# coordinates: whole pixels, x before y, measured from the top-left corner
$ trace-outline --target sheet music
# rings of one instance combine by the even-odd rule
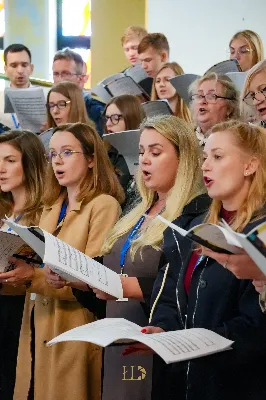
[[[48,345],[52,345],[61,342],[70,340],[91,342],[103,347],[107,346],[114,342],[120,341],[125,342],[129,340],[141,342],[155,351],[166,363],[170,363],[182,361],[204,356],[229,349],[233,342],[211,331],[201,328],[196,328],[184,330],[151,334],[145,334],[141,333],[141,327],[133,323],[122,318],[106,318],[71,330],[60,335],[49,342]]]
[[[149,77],[149,76],[146,72],[141,66],[141,64],[137,64],[126,69],[124,73],[125,75],[130,77],[137,83],[138,83],[145,79]]]
[[[143,91],[141,89],[133,79],[129,77],[123,77],[111,82],[107,85],[109,89],[113,96],[114,97],[115,97],[126,94],[131,95],[142,95]]]
[[[140,130],[128,130],[130,131],[125,131],[107,134],[103,134],[103,139],[108,142],[117,149],[120,154],[124,157],[128,167],[131,175],[134,175],[137,167],[139,163],[139,150]]]
[[[11,269],[8,260],[9,256],[10,257],[20,248],[25,244],[23,240],[16,234],[9,232],[0,231],[0,272],[6,272]]]
[[[40,228],[34,227],[32,228],[19,225],[8,219],[4,220],[42,259],[44,264],[46,264],[56,273],[69,282],[82,281],[117,298],[122,298],[123,296],[122,283],[121,285],[120,275],[104,266],[66,243]],[[36,234],[41,237],[40,238],[36,237]],[[43,238],[44,242],[40,239]]]
[[[143,103],[142,104],[144,111],[147,117],[150,117],[158,115],[173,115],[173,113],[170,107],[169,102],[165,99],[163,100],[159,100],[151,101]]]
[[[237,72],[241,71],[240,65],[236,59],[231,59],[233,60],[226,60],[216,64],[211,67],[204,75],[208,73],[214,72],[219,75],[224,75],[230,72]]]
[[[45,239],[45,246],[44,263],[50,266],[52,270],[68,281],[82,281],[117,298],[123,298],[123,293],[120,277],[118,274],[79,251],[69,245],[63,241],[57,238],[45,231],[43,231]]]
[[[45,122],[47,117],[46,114],[45,98],[44,96],[43,89],[38,87],[32,87],[24,89],[5,88],[5,112],[16,112],[21,128],[29,130],[36,133],[40,132],[40,128],[41,124]],[[10,109],[10,105],[12,106]]]

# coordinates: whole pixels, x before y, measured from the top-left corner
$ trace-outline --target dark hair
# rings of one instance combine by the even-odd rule
[[[138,48],[138,53],[140,54],[146,51],[150,47],[157,51],[157,52],[161,54],[164,50],[168,55],[170,50],[168,41],[165,35],[161,33],[150,33],[143,37],[143,38],[140,42]]]
[[[144,111],[140,101],[136,96],[130,95],[122,95],[112,99],[105,107],[103,114],[105,116],[107,108],[112,104],[115,104],[120,111],[123,117],[125,124],[127,130],[134,130],[139,128],[139,126],[145,117]]]
[[[72,60],[75,62],[76,68],[76,73],[80,75],[84,74],[83,73],[83,68],[84,62],[81,56],[80,55],[69,48],[68,47],[64,49],[57,51],[54,56],[53,61],[54,62],[58,60]]]
[[[16,53],[24,51],[26,51],[29,57],[31,63],[31,53],[29,49],[25,46],[22,44],[10,44],[4,51],[4,61],[6,65],[7,63],[7,56],[9,52],[12,53]]]
[[[22,154],[22,165],[25,179],[24,183],[26,191],[26,201],[22,210],[19,211],[23,213],[23,223],[29,225],[38,224],[42,209],[42,201],[47,163],[45,157],[45,150],[38,136],[31,132],[26,130],[12,130],[0,135],[0,145],[6,143],[13,147]],[[5,193],[0,191],[1,195],[0,210],[0,218],[3,218],[6,214],[10,216],[14,207],[12,195],[10,192]]]

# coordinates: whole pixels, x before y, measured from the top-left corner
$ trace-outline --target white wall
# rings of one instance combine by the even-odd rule
[[[228,58],[227,50],[230,39],[234,33],[240,30],[249,29],[253,30],[261,36],[264,46],[266,55],[266,0],[157,0],[147,0],[147,20],[149,32],[162,32],[167,36],[170,46],[170,61],[177,61],[182,67],[186,73],[195,73],[202,74],[210,67],[218,62]]]

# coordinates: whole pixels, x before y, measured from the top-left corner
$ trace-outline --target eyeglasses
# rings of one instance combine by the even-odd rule
[[[254,93],[250,92],[243,98],[243,101],[248,105],[252,106],[254,103],[255,98],[258,101],[264,101],[266,98],[266,85],[265,88],[261,89],[261,90]]]
[[[235,101],[235,99],[217,95],[213,93],[209,93],[205,95],[195,94],[194,93],[191,97],[191,100],[198,103],[202,101],[203,99],[208,103],[213,104],[217,102],[217,99],[225,99]]]
[[[53,77],[55,78],[59,78],[68,79],[72,77],[73,76],[81,76],[81,74],[73,73],[66,71],[62,71],[64,72],[53,72]]]
[[[56,103],[47,103],[46,106],[48,110],[54,109],[56,106],[58,109],[62,109],[66,108],[67,104],[71,103],[71,101],[69,100],[67,101],[61,100]]]
[[[47,160],[49,162],[53,161],[58,156],[59,156],[61,160],[69,158],[74,154],[84,154],[83,152],[71,150],[64,150],[59,153],[58,153],[55,151],[51,151],[48,153]]]
[[[110,120],[113,125],[117,125],[122,118],[123,120],[123,115],[121,114],[113,114],[109,116],[108,115],[104,115],[104,119],[105,123],[107,123],[109,119],[110,119]]]
[[[250,48],[245,46],[240,47],[237,51],[235,49],[231,48],[228,50],[228,52],[230,55],[230,56],[234,57],[238,55],[242,55],[253,52],[253,49]]]

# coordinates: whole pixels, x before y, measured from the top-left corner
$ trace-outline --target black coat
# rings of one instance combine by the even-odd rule
[[[186,400],[266,400],[265,374],[266,354],[266,315],[261,312],[258,294],[249,280],[239,280],[229,271],[212,259],[206,258],[195,269],[192,278],[189,296],[185,293],[184,284],[184,277],[193,249],[193,243],[167,228],[164,239],[164,251],[169,264],[169,268],[164,288],[154,311],[151,325],[159,326],[166,330],[177,330],[194,327],[207,328],[235,342],[232,350],[204,357],[187,362],[165,365],[159,379],[155,374],[153,389],[153,399]],[[152,295],[152,304],[161,286],[162,278],[165,268],[161,268],[157,278]],[[245,233],[266,219],[251,223],[244,229]],[[191,226],[197,225],[203,221],[202,217],[194,220]],[[155,355],[155,366],[162,363]]]
[[[191,223],[197,216],[201,215],[207,211],[210,203],[210,198],[204,194],[199,196],[192,200],[189,204],[185,206],[182,213],[180,217],[177,218],[178,224],[183,228],[187,230]],[[92,291],[86,292],[81,291],[77,289],[72,289],[73,293],[77,299],[84,307],[88,309],[92,312],[99,318],[105,318],[105,307],[106,301],[97,299]],[[142,277],[138,278],[138,282],[141,288],[144,298],[145,302],[141,303],[148,317],[150,309],[149,310],[151,295],[152,291],[154,282],[154,278],[149,278]],[[159,269],[165,264],[166,260],[165,256],[163,253],[159,264]],[[101,262],[104,260],[101,258],[97,258],[97,261]]]

